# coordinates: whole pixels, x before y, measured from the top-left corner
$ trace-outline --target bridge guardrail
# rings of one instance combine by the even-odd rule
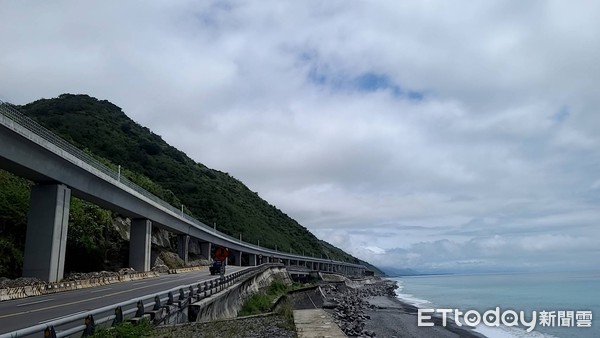
[[[254,274],[259,273],[273,267],[284,266],[281,264],[267,263],[225,275],[223,280],[219,277],[204,281],[180,286],[158,293],[151,294],[141,297],[65,317],[27,328],[0,334],[0,338],[17,338],[47,331],[56,333],[56,337],[65,337],[88,330],[91,322],[96,326],[112,321],[111,326],[126,319],[139,318],[151,311],[156,311],[165,306],[177,306],[179,311],[189,304],[192,300],[197,301],[213,295],[234,284],[242,279]],[[79,321],[85,324],[65,327],[62,331],[56,329]]]

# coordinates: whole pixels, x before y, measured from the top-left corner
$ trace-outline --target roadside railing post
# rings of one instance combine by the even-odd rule
[[[144,313],[144,307],[142,299],[137,302],[137,310],[135,316],[137,318],[142,317]]]
[[[114,313],[115,313],[115,317],[113,321],[112,326],[114,326],[122,322],[123,322],[123,314],[122,307],[118,306],[120,307],[115,308]]]
[[[154,299],[154,304],[155,302],[153,309],[153,311],[156,311],[160,309],[161,305],[161,300],[159,296],[160,295],[156,295]]]
[[[82,336],[85,337],[93,335],[95,331],[95,323],[94,319],[92,315],[88,315],[85,319],[85,321],[84,322],[86,327],[85,328]]]
[[[47,338],[55,338],[57,337],[56,334],[54,327],[55,326],[48,326],[44,331],[44,337]]]

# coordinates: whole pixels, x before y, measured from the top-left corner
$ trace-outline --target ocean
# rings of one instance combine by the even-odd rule
[[[531,320],[532,311],[537,311],[538,322],[533,332],[527,333],[524,327],[510,327],[502,325],[498,327],[490,327],[480,324],[475,330],[491,338],[518,337],[572,338],[570,337],[585,338],[600,337],[600,272],[588,273],[570,273],[563,273],[459,275],[445,275],[390,278],[398,282],[397,297],[401,300],[421,308],[442,309],[476,310],[481,314],[488,310],[500,309],[500,314],[507,310],[524,311],[526,320]],[[555,311],[554,325],[542,326],[539,320],[541,311]],[[591,327],[577,327],[578,323],[584,325],[588,322],[585,317],[576,320],[578,311],[592,311]],[[567,319],[572,314],[574,319]],[[557,311],[564,311],[560,315]]]

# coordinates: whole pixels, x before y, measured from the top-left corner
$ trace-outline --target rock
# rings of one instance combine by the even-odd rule
[[[152,232],[152,239],[151,237],[152,244],[165,248],[167,248],[171,249],[170,233],[167,231],[162,229],[156,228],[153,227]]]
[[[129,274],[134,273],[137,271],[135,270],[134,269],[130,267],[131,268],[123,268],[118,271],[119,274],[121,275],[125,275]]]
[[[150,270],[155,271],[156,271],[160,273],[165,273],[169,271],[169,268],[165,265],[163,264],[159,264],[161,265],[156,265]]]
[[[370,337],[375,337],[376,335],[374,331],[370,330],[364,330],[363,333],[363,335]]]
[[[346,335],[351,336],[375,337],[376,333],[370,330],[366,332],[364,329],[366,320],[370,320],[371,317],[365,313],[364,309],[374,309],[375,307],[366,301],[367,298],[375,296],[395,296],[396,283],[384,281],[364,285],[357,287],[347,287],[346,285],[332,286],[323,286],[322,289],[327,297],[323,308],[329,309],[335,321]]]

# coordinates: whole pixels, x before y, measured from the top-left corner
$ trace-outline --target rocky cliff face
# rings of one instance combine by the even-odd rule
[[[174,249],[171,244],[171,239],[172,235],[168,231],[156,228],[153,228],[152,231],[152,239],[151,237],[152,244],[161,248],[173,250]],[[128,241],[130,240],[131,219],[118,216],[113,219],[113,226],[123,240]]]

